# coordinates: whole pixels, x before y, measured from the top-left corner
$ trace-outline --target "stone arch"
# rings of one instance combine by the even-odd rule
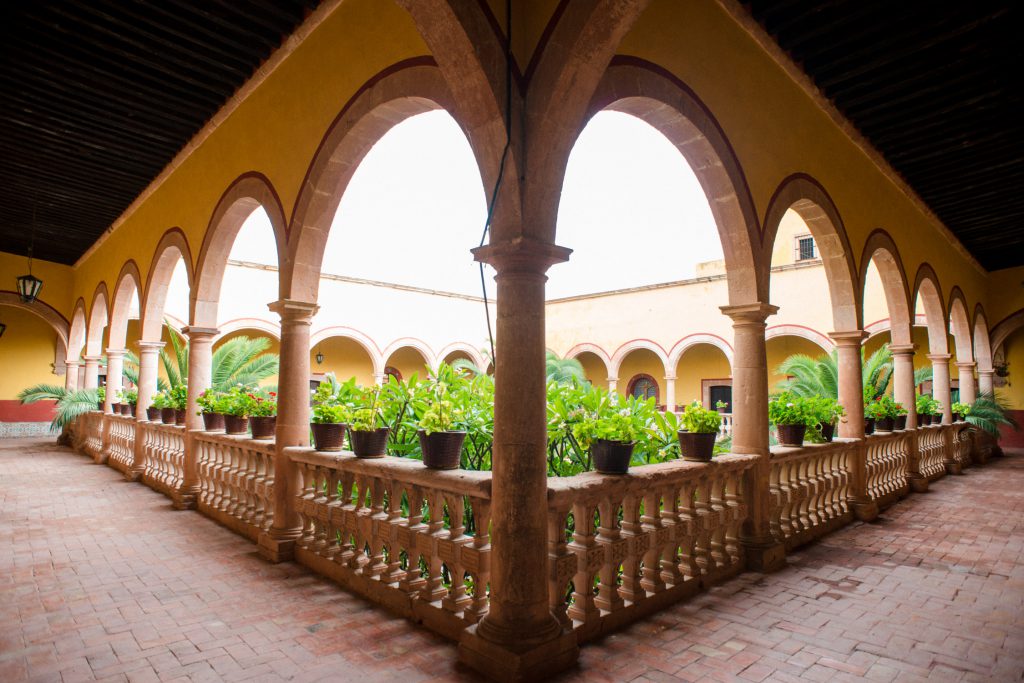
[[[68,352],[70,339],[70,325],[66,318],[51,306],[40,299],[36,299],[30,303],[25,303],[16,291],[0,291],[0,305],[27,311],[46,322],[55,332],[57,340],[54,363],[55,374],[62,374]],[[83,303],[83,324],[84,322],[84,301]]]
[[[838,210],[830,196],[821,184],[809,175],[797,173],[784,179],[775,192],[769,204],[764,223],[760,274],[767,279],[770,275],[771,257],[776,236],[784,214],[791,209],[798,213],[810,230],[818,247],[829,285],[829,290],[833,312],[833,324],[836,331],[861,330],[862,319],[859,293],[855,283],[859,282],[851,246]]]
[[[141,290],[141,279],[138,267],[134,260],[129,260],[123,265],[116,281],[111,305],[108,346],[112,349],[125,349],[129,316],[133,300],[139,304],[141,318],[141,302],[139,296]]]
[[[453,342],[442,348],[437,354],[437,361],[443,361],[453,354],[458,353],[464,354],[470,359],[472,363],[483,370],[487,361],[486,357],[480,351],[469,344],[464,342]]]
[[[263,208],[269,218],[277,249],[279,272],[282,258],[287,248],[286,219],[281,201],[271,182],[262,173],[250,172],[238,177],[222,195],[213,213],[201,246],[196,267],[196,282],[192,290],[190,315],[195,326],[211,328],[216,327],[221,290],[229,256],[239,231],[247,219],[259,208]]]
[[[241,318],[228,321],[220,325],[218,333],[214,338],[213,343],[215,344],[223,338],[244,329],[255,329],[279,341],[281,336],[280,325],[270,321],[253,318]]]
[[[576,358],[581,354],[587,352],[591,353],[598,357],[604,364],[606,371],[610,372],[612,361],[611,356],[601,347],[595,344],[589,343],[581,343],[576,345],[566,352],[564,358]]]
[[[141,303],[141,339],[147,341],[159,341],[161,337],[161,330],[168,289],[177,259],[182,259],[185,265],[190,292],[193,288],[194,278],[191,253],[185,234],[179,228],[173,228],[164,233],[155,250],[149,273],[146,279],[145,294]]]
[[[973,349],[978,371],[983,372],[993,372],[992,350],[986,314],[980,302],[975,308],[973,322]]]
[[[910,301],[909,284],[899,251],[890,235],[885,230],[877,229],[869,235],[863,250],[860,263],[860,285],[858,289],[863,304],[864,292],[868,267],[873,261],[878,271],[882,284],[889,316],[889,327],[893,344],[900,345],[912,345],[912,319],[909,301]],[[863,307],[860,313],[863,319]]]
[[[826,354],[830,353],[835,348],[835,344],[829,336],[816,330],[805,326],[792,324],[770,326],[766,330],[765,337],[766,341],[776,338],[787,336],[799,337],[813,343],[822,349]]]
[[[953,336],[956,352],[956,360],[962,363],[973,362],[974,358],[973,351],[973,342],[966,301],[962,291],[958,286],[954,286],[950,294],[947,316],[949,321],[949,329]]]
[[[101,281],[96,289],[92,298],[92,304],[90,308],[86,338],[86,356],[99,356],[104,353],[103,342],[103,333],[108,324],[108,293],[106,283]]]
[[[662,68],[642,60],[618,56],[614,59],[599,84],[589,107],[587,120],[599,111],[612,110],[635,116],[660,131],[680,152],[695,174],[705,193],[718,230],[725,260],[730,305],[767,301],[767,280],[758,275],[759,230],[756,209],[740,164],[723,130],[710,111],[691,89]],[[576,138],[586,124],[584,120],[576,132]]]
[[[311,335],[310,344],[312,350],[318,344],[332,337],[339,337],[349,339],[355,342],[363,348],[370,358],[375,377],[384,373],[384,357],[378,346],[370,337],[355,329],[343,326],[333,326],[319,330]]]
[[[430,347],[424,341],[411,337],[406,337],[393,340],[383,351],[381,355],[385,366],[395,365],[392,358],[395,354],[403,349],[413,349],[422,359],[422,364],[430,368],[432,373],[437,366],[438,358]]]
[[[914,311],[917,307],[916,303],[919,299],[924,305],[929,342],[928,354],[948,354],[948,347],[947,333],[948,327],[945,315],[946,308],[942,298],[942,290],[937,276],[931,266],[927,263],[922,263],[917,272],[914,284]]]
[[[69,330],[68,345],[68,354],[67,358],[77,362],[84,349],[86,336],[87,324],[86,308],[84,299],[79,298],[75,305]]]
[[[396,65],[368,82],[344,107],[323,138],[306,175],[289,227],[287,257],[282,274],[282,298],[311,302],[317,301],[322,259],[330,229],[342,197],[359,164],[375,143],[398,123],[414,115],[438,109],[455,111],[452,97],[441,71],[428,60],[412,60]],[[478,159],[480,143],[472,130],[466,135]],[[463,123],[456,119],[466,132]]]
[[[669,370],[669,365],[668,354],[659,344],[647,339],[634,339],[623,344],[616,350],[612,356],[608,365],[609,378],[617,378],[623,361],[630,352],[640,349],[645,349],[651,351],[662,363],[664,372],[663,377],[672,374]]]
[[[704,344],[716,347],[724,354],[731,368],[733,364],[733,349],[731,344],[721,337],[717,335],[705,333],[696,333],[687,336],[682,339],[673,346],[668,355],[668,367],[672,369],[672,373],[674,374],[681,358],[687,350],[699,344]]]

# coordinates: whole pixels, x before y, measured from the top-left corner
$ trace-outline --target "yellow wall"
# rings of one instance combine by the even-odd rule
[[[1009,374],[1006,385],[997,389],[997,395],[1008,402],[1010,408],[1017,410],[1024,410],[1024,327],[1010,335],[1004,343],[1005,360],[1008,364]]]
[[[72,297],[74,278],[74,272],[72,267],[33,258],[31,273],[44,282],[39,294],[39,299],[55,309],[70,322],[75,301]],[[16,292],[16,278],[29,272],[27,257],[0,251],[0,291]],[[87,303],[91,295],[91,291],[89,296],[85,296]]]
[[[810,228],[794,210],[788,210],[781,221],[772,252],[772,267],[791,264],[795,262],[795,245],[794,241],[796,237],[810,234]]]
[[[652,352],[646,349],[637,349],[626,355],[620,366],[617,385],[618,392],[623,396],[627,395],[630,380],[639,373],[648,374],[656,380],[659,392],[658,403],[662,404],[665,400],[665,376],[666,372],[662,361]]]
[[[420,379],[424,379],[427,375],[426,362],[420,352],[413,348],[409,347],[403,347],[396,350],[385,362],[385,366],[390,366],[396,368],[399,372],[402,378],[407,380],[415,373]]]
[[[603,360],[595,354],[590,352],[585,352],[576,357],[583,367],[585,378],[590,381],[593,385],[605,388],[608,386],[608,375],[607,368]]]
[[[1005,318],[1018,311],[1024,309],[1024,266],[996,271],[989,274],[989,303],[985,311],[989,326],[994,327]],[[969,313],[973,323],[974,315],[973,308]]]
[[[775,392],[777,383],[787,378],[777,372],[779,365],[788,357],[795,354],[804,354],[816,359],[826,355],[825,351],[816,344],[800,337],[786,335],[769,339],[766,344],[769,381],[769,389]]]
[[[253,329],[241,329],[224,336],[213,345],[214,352],[225,343],[231,339],[243,336],[253,339],[258,338],[264,338],[268,340],[270,344],[265,354],[274,354],[280,356],[280,342],[275,338],[270,336],[259,330]],[[278,383],[278,375],[274,374],[260,382],[260,386],[276,386]]]
[[[722,351],[715,347],[708,344],[698,344],[687,350],[680,359],[676,369],[676,404],[681,405],[688,404],[694,400],[703,401],[702,380],[730,378],[732,373],[728,360]]]
[[[52,366],[56,349],[56,334],[50,325],[32,313],[15,307],[0,306],[0,321],[8,326],[0,341],[0,400],[13,400],[22,389],[40,383],[64,385],[64,377],[55,375]]]
[[[325,374],[331,372],[335,374],[339,381],[345,381],[354,376],[358,383],[364,386],[372,386],[374,382],[372,360],[364,348],[356,342],[350,339],[341,337],[331,337],[318,344],[310,353],[311,370],[315,374]],[[318,366],[315,361],[315,357],[318,350],[324,355],[324,362]]]

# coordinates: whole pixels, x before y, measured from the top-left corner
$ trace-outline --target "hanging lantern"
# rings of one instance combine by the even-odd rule
[[[31,266],[29,274],[17,277],[17,287],[21,300],[26,303],[32,303],[37,297],[42,285],[42,281],[31,274]]]
[[[324,355],[318,350],[317,355],[316,353],[315,359],[318,365],[322,364],[322,363],[324,359]]]

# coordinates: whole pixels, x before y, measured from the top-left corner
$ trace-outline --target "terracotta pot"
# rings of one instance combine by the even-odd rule
[[[716,433],[693,433],[680,430],[677,434],[682,459],[686,461],[699,462],[708,462],[712,461],[714,445],[717,435]]]
[[[825,442],[832,442],[834,438],[836,425],[834,423],[823,423],[819,425],[819,429],[823,438]]]
[[[120,403],[111,403],[111,407],[110,410],[112,414],[120,414]],[[100,405],[102,406],[102,403]]]
[[[865,418],[865,424],[864,431],[865,435],[873,434],[875,430],[875,418]]]
[[[721,408],[716,408],[717,412],[724,414],[728,412],[728,406]]]
[[[883,432],[891,432],[894,428],[894,418],[890,417],[876,419],[875,426],[876,431]]]
[[[455,431],[435,432],[428,435],[424,430],[419,430],[418,434],[424,465],[432,469],[458,469],[461,462],[461,452],[463,443],[467,433],[463,431]]]
[[[894,418],[894,429],[898,431],[906,430],[907,415],[899,415]]]
[[[152,407],[146,409],[147,419],[152,422],[160,420],[161,409]]]
[[[312,431],[314,448],[319,451],[341,451],[344,446],[344,439],[346,430],[349,426],[344,423],[311,423],[310,427]]]
[[[635,442],[627,442],[596,439],[591,446],[590,450],[595,471],[604,474],[624,474],[628,471]]]
[[[349,429],[349,435],[352,451],[358,458],[377,458],[386,456],[386,449],[389,432],[389,428],[385,427],[373,430],[361,430]],[[461,441],[458,448],[461,453]]]
[[[186,409],[174,409],[174,424],[180,426],[184,426],[186,423],[186,418],[187,416]]]
[[[218,413],[202,413],[203,424],[206,431],[222,431],[225,427],[223,415]]]
[[[781,425],[776,425],[779,443],[784,446],[798,447],[803,445],[803,442],[806,431],[806,425],[801,424],[791,425]]]
[[[242,416],[224,415],[224,418],[226,433],[230,435],[243,435],[248,433],[249,418]]]
[[[174,424],[175,420],[175,408],[161,408],[160,411],[161,421],[166,424]]]
[[[275,437],[276,421],[276,416],[251,416],[249,420],[252,432],[252,438],[257,439],[271,439]]]

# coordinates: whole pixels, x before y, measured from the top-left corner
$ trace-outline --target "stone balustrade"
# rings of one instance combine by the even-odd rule
[[[86,412],[76,419],[72,427],[73,437],[72,443],[77,450],[99,462],[102,458],[106,425],[105,415],[99,410]]]
[[[837,439],[831,443],[811,444],[800,447],[775,446],[771,450],[771,468],[769,486],[770,502],[769,525],[772,536],[789,550],[821,536],[851,521],[853,516],[850,504],[853,464],[859,444],[854,440]]]
[[[201,513],[255,542],[260,533],[269,529],[273,521],[273,498],[275,442],[266,440],[254,440],[245,436],[237,436],[211,432],[193,432],[190,437],[196,452],[196,468],[199,488],[196,499],[196,506]]]
[[[961,469],[970,466],[973,462],[973,455],[975,451],[975,440],[976,430],[972,429],[968,423],[964,422],[958,422],[953,425],[952,446],[952,459]]]
[[[720,435],[724,437],[731,437],[733,429],[733,415],[730,413],[720,413],[721,421],[719,431]]]
[[[459,470],[445,471],[426,469],[420,461],[393,457],[362,460],[348,453],[327,454],[299,447],[286,449],[301,482],[301,493],[294,502],[304,527],[295,552],[297,561],[404,616],[420,621],[440,634],[456,639],[463,628],[479,620],[487,612],[490,559],[489,529],[491,473]]]
[[[152,422],[142,422],[137,425],[137,433],[143,440],[143,460],[141,464],[141,479],[148,486],[172,498],[181,486],[184,474],[185,442],[186,429],[181,426]]]
[[[742,496],[744,476],[757,460],[754,456],[726,455],[706,464],[680,461],[631,468],[627,475],[613,476],[590,473],[548,480],[549,603],[553,613],[567,626],[574,629],[580,642],[595,638],[740,572],[745,564],[739,538],[740,526],[748,512]]]
[[[913,433],[906,431],[878,432],[865,438],[866,458],[866,495],[877,503],[880,509],[884,509],[909,492],[908,476]]]
[[[104,459],[107,464],[126,475],[130,473],[134,463],[136,432],[136,419],[132,416],[108,414],[103,417],[107,425],[107,433],[104,451]]]
[[[942,477],[946,474],[947,449],[946,436],[951,427],[939,425],[922,426],[917,429],[917,470],[921,477],[930,482]]]

